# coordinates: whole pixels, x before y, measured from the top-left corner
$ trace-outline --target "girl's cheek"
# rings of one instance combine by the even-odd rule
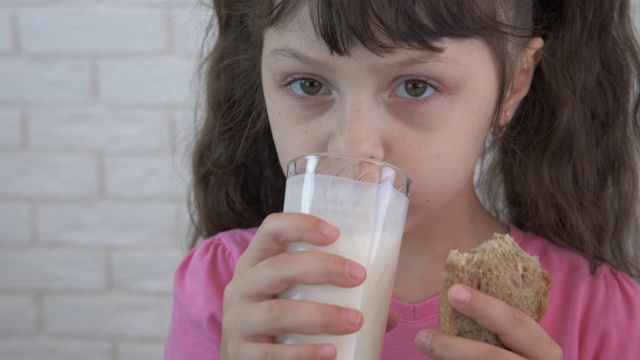
[[[415,131],[425,130],[426,131],[435,129],[440,124],[442,124],[450,112],[446,110],[446,100],[442,94],[437,93],[427,99],[420,100],[398,99],[394,99],[386,102],[385,107],[387,112],[394,122],[396,122]]]

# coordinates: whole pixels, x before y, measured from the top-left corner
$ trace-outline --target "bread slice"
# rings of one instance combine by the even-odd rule
[[[451,251],[447,259],[440,302],[439,328],[446,333],[486,342],[501,347],[506,348],[497,335],[482,327],[474,320],[453,309],[448,300],[447,293],[452,284],[462,283],[505,302],[527,314],[537,321],[541,320],[547,309],[549,296],[553,280],[549,274],[541,268],[537,258],[524,252],[508,234],[499,234],[495,233],[489,240],[466,253],[455,250]]]

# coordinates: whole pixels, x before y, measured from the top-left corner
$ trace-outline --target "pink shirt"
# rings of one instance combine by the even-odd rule
[[[526,252],[538,257],[542,265],[554,278],[547,315],[541,320],[541,325],[564,350],[564,359],[640,359],[640,285],[624,273],[614,273],[608,266],[600,266],[594,275],[590,275],[588,261],[571,251],[558,247],[543,239],[511,227],[510,234]],[[174,305],[171,325],[166,343],[165,360],[199,360],[220,358],[220,349],[223,290],[231,279],[238,258],[247,247],[256,230],[234,230],[219,234],[197,245],[186,257],[177,270],[174,282]],[[438,328],[438,312],[439,296],[418,304],[408,304],[392,299],[391,306],[398,312],[400,319],[399,325],[385,336],[382,359],[394,360],[429,359],[416,350],[413,344],[416,333],[423,328]]]

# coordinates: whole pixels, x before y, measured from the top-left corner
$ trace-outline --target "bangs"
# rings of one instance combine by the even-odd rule
[[[295,0],[281,0],[271,6],[266,13],[264,27],[277,27],[293,17],[300,11],[308,11],[317,35],[323,40],[331,52],[341,56],[347,55],[351,47],[359,43],[373,53],[380,55],[398,48],[419,49],[440,53],[443,49],[435,45],[444,38],[458,39],[481,38],[493,43],[490,38],[492,34],[505,33],[506,27],[496,11],[496,1],[460,0],[434,0],[430,1],[398,0],[394,1],[384,0],[311,0],[307,1]]]

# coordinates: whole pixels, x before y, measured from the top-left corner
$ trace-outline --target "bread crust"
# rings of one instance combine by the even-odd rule
[[[553,279],[541,266],[537,258],[526,253],[518,245],[508,234],[499,234],[495,233],[489,240],[477,247],[467,252],[451,251],[447,259],[440,302],[439,328],[445,333],[485,342],[501,347],[506,348],[498,336],[494,333],[481,326],[474,320],[460,313],[452,307],[448,300],[447,293],[452,284],[460,283],[470,286],[486,294],[501,300],[520,310],[539,322],[546,312]]]

